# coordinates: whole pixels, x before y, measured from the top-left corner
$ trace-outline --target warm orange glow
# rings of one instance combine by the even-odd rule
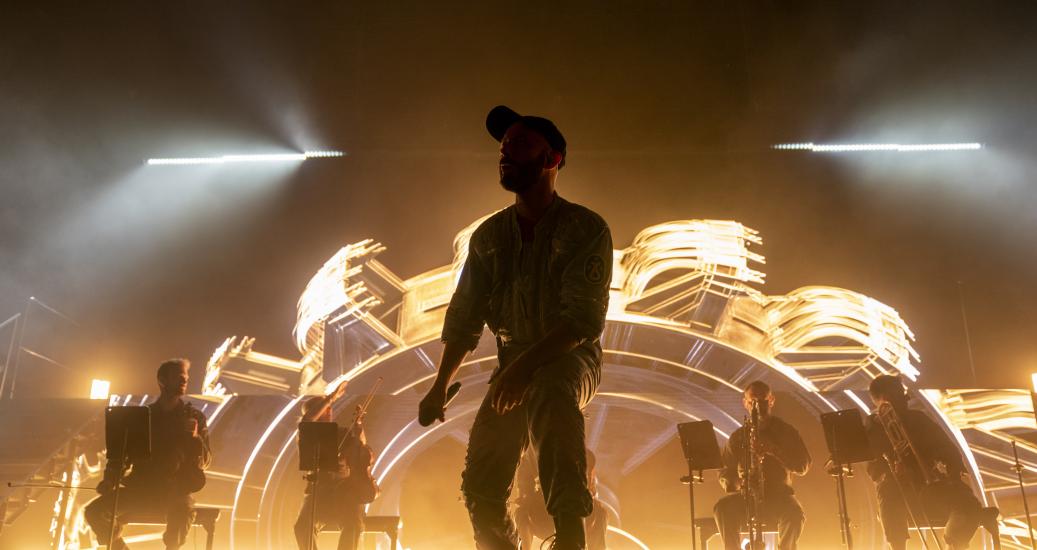
[[[107,400],[110,392],[110,381],[98,379],[93,379],[91,383],[90,395],[90,399],[99,400]]]
[[[821,393],[885,373],[899,372],[911,379],[917,378],[919,358],[912,345],[915,336],[893,308],[851,290],[808,285],[784,295],[766,295],[759,287],[765,283],[765,274],[757,269],[766,259],[751,249],[763,243],[757,231],[732,221],[704,220],[678,220],[649,227],[641,231],[630,246],[613,251],[613,275],[607,319],[612,325],[641,325],[687,336],[743,354],[801,388],[832,410],[838,408]],[[316,272],[299,299],[294,335],[300,358],[284,359],[254,351],[252,338],[229,338],[215,352],[206,370],[205,394],[219,397],[231,381],[239,388],[250,385],[267,391],[273,386],[250,370],[250,365],[274,373],[302,373],[303,386],[288,388],[297,403],[305,393],[326,392],[439,338],[449,301],[468,252],[468,241],[480,219],[456,235],[453,262],[403,281],[375,258],[386,248],[370,238],[342,248]],[[350,359],[339,376],[327,383],[322,379],[326,327],[345,324],[367,333],[376,343]],[[443,425],[418,433],[403,428],[382,450],[373,469],[379,482],[385,482],[391,470]],[[250,469],[272,433],[288,412],[287,407],[273,420],[254,447],[238,481],[230,515],[231,523],[251,520],[249,511],[237,509]],[[694,372],[737,391],[733,381],[694,367],[620,347],[605,352]],[[670,406],[646,396],[619,392],[600,392],[601,397],[633,400],[670,410]],[[471,408],[454,410],[447,423],[452,426],[475,411]],[[427,373],[419,373],[414,380],[397,380],[406,389],[421,384]],[[281,445],[276,464],[292,445],[289,439]],[[867,407],[850,392],[850,398],[867,411]],[[231,528],[232,546],[239,537]]]

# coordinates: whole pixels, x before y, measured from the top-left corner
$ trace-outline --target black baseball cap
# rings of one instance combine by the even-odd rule
[[[486,120],[486,126],[491,136],[499,142],[511,126],[518,122],[542,135],[553,150],[558,152],[563,156],[558,168],[564,167],[566,154],[566,139],[551,120],[542,117],[526,115],[521,115],[508,107],[499,105],[489,111]]]

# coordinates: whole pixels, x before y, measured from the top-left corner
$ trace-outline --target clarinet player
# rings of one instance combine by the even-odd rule
[[[754,381],[743,391],[743,404],[750,417],[745,424],[732,434],[722,453],[723,465],[720,476],[721,484],[729,494],[718,501],[714,508],[714,516],[726,550],[739,550],[740,529],[755,518],[746,517],[753,500],[760,505],[756,509],[758,520],[776,525],[778,530],[778,549],[783,550],[795,550],[805,521],[805,516],[791,486],[792,475],[805,475],[811,465],[811,458],[799,433],[793,426],[771,414],[776,399],[768,385],[761,381]],[[750,423],[756,418],[754,445],[750,445]]]

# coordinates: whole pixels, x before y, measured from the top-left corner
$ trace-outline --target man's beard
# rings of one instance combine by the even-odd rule
[[[505,190],[519,194],[523,193],[535,185],[539,180],[542,174],[545,163],[545,158],[541,157],[527,163],[520,164],[516,163],[512,163],[512,169],[507,172],[502,171],[500,177],[500,184]]]

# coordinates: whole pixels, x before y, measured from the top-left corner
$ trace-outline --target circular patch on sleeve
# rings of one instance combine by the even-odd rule
[[[604,261],[600,255],[590,255],[585,262],[584,271],[585,279],[592,284],[601,284],[604,280],[606,271]]]

